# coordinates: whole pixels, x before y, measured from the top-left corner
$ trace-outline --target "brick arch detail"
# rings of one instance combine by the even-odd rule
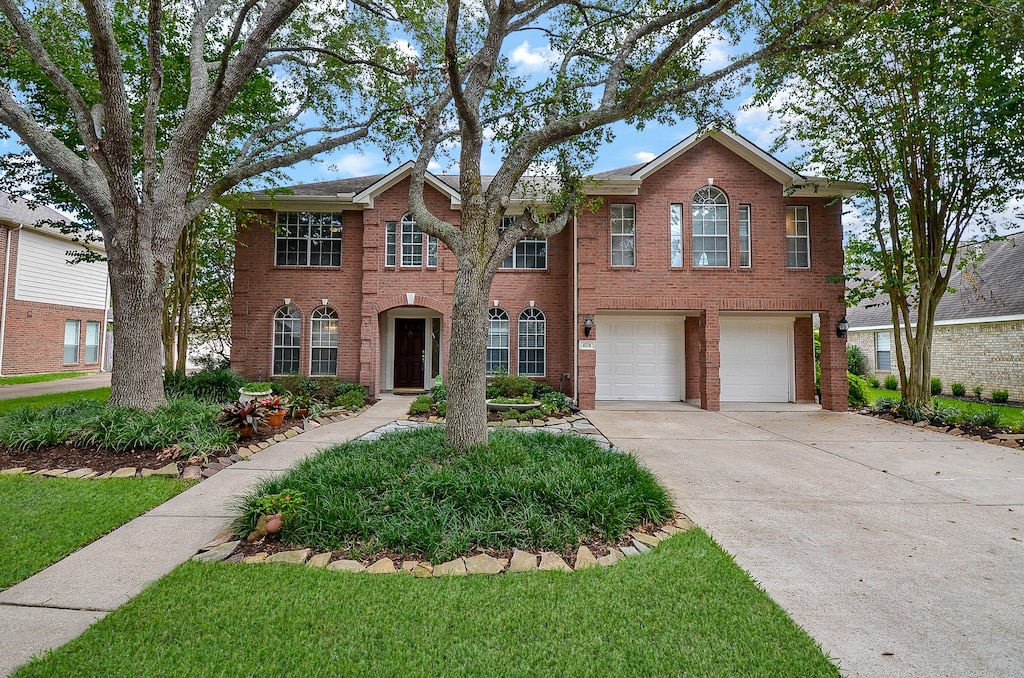
[[[398,307],[409,306],[406,294],[402,293],[383,297],[373,303],[372,308],[374,313],[378,314]],[[428,295],[423,295],[416,293],[413,307],[419,306],[429,308],[445,315],[449,315],[451,311],[451,303]]]

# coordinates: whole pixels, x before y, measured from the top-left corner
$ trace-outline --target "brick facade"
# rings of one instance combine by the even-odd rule
[[[792,319],[792,400],[811,401],[814,396],[812,316],[820,313],[824,326],[833,326],[843,314],[842,286],[826,281],[843,270],[841,203],[832,197],[787,195],[778,181],[712,138],[706,138],[645,178],[633,194],[603,192],[599,183],[591,194],[601,202],[597,211],[580,211],[574,223],[548,241],[546,270],[499,270],[489,298],[509,314],[510,369],[515,372],[518,345],[517,318],[531,303],[546,316],[546,371],[541,380],[554,387],[572,388],[581,407],[594,407],[598,351],[575,349],[579,339],[598,341],[602,316],[619,313],[676,315],[682,325],[685,374],[681,397],[700,400],[702,408],[719,409],[721,392],[719,336],[721,315]],[[455,276],[455,257],[441,244],[437,269],[385,266],[385,224],[400,221],[408,208],[408,179],[385,188],[358,209],[346,208],[341,268],[279,267],[274,264],[273,211],[257,212],[259,218],[239,229],[232,327],[232,363],[250,377],[271,375],[273,315],[286,298],[302,312],[303,334],[301,356],[302,372],[309,372],[309,317],[324,298],[340,315],[339,378],[364,383],[373,394],[390,388],[389,339],[395,314],[442,317],[444,338],[450,334],[451,297]],[[730,266],[719,269],[694,266],[691,205],[695,192],[710,180],[728,196]],[[635,266],[611,266],[611,205],[635,204]],[[810,225],[810,269],[787,269],[786,205],[807,206]],[[824,407],[841,410],[846,407],[845,346],[833,334],[822,346],[834,366],[823,370],[822,401]],[[683,205],[683,266],[671,267],[669,213],[671,204]],[[739,206],[750,205],[752,266],[739,267]],[[430,211],[458,226],[460,220],[448,194],[428,187],[426,198]],[[330,211],[329,190],[323,189],[312,208],[298,199],[278,209]],[[588,316],[598,321],[588,337],[583,325]],[[441,362],[447,365],[447,341],[443,341]]]
[[[942,381],[943,394],[951,394],[952,383],[963,383],[969,396],[975,385],[982,385],[984,397],[991,397],[992,390],[1007,390],[1012,401],[1024,402],[1024,319],[1011,321],[946,324],[935,325],[932,346],[932,375]],[[876,370],[875,331],[887,331],[891,334],[891,330],[849,331],[848,342],[861,348],[866,357],[868,374],[876,374],[881,378],[888,373],[899,374],[896,358],[893,352],[890,372]]]

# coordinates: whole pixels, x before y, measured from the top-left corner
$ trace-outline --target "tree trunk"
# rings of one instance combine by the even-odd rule
[[[448,371],[448,386],[446,424],[446,443],[457,450],[464,451],[474,446],[487,444],[487,419],[485,398],[486,384],[486,369],[485,360],[488,326],[487,312],[491,279],[482,270],[485,266],[474,266],[472,262],[460,261],[454,288]]]
[[[111,375],[111,392],[109,406],[130,406],[149,411],[166,403],[163,387],[162,346],[162,324],[165,306],[165,276],[166,264],[138,253],[129,260],[122,251],[127,248],[108,248],[108,266],[113,301],[114,341],[114,354]]]

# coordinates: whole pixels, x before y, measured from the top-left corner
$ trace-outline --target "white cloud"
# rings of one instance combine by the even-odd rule
[[[644,151],[635,152],[633,157],[639,162],[647,163],[654,159],[657,155],[655,153]]]
[[[763,149],[769,150],[781,132],[780,124],[783,118],[779,112],[782,108],[782,104],[791,93],[790,89],[782,88],[765,104],[753,105],[753,97],[746,100],[739,108],[735,117],[736,131]],[[800,149],[792,148],[793,154],[798,153]]]
[[[410,42],[406,40],[398,39],[391,44],[400,52],[412,58],[418,58],[420,55],[416,47]]]
[[[701,69],[703,73],[710,73],[726,66],[732,61],[733,52],[739,52],[739,48],[729,43],[719,30],[713,27],[707,27],[698,33],[694,40],[699,43],[703,43],[705,48],[703,61]]]
[[[528,41],[524,41],[522,44],[515,48],[511,54],[511,61],[520,66],[523,70],[534,71],[548,68],[559,60],[562,57],[547,46],[531,48]]]
[[[331,170],[337,173],[338,177],[348,177],[363,176],[383,171],[380,167],[380,157],[358,153],[348,153],[337,158],[330,157],[326,159]]]

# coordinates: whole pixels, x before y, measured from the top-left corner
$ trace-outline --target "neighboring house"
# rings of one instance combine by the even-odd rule
[[[1024,232],[1008,235],[1005,239],[965,244],[960,250],[979,250],[983,256],[977,264],[970,264],[954,273],[949,286],[956,293],[946,293],[937,308],[932,347],[931,374],[942,381],[943,391],[949,393],[953,382],[963,383],[969,394],[975,385],[982,386],[986,396],[994,389],[1008,390],[1011,400],[1024,401]],[[899,373],[894,350],[891,307],[887,297],[864,302],[847,313],[849,325],[848,342],[859,346],[867,356],[869,373]]]
[[[0,193],[0,263],[3,267],[3,298],[0,304],[0,372],[3,376],[78,370],[99,370],[105,351],[106,336],[105,323],[108,295],[107,264],[88,262],[69,264],[66,252],[84,249],[51,225],[35,225],[39,222],[67,222],[62,215],[46,207],[29,208],[23,201],[12,202],[7,195]],[[90,246],[95,252],[102,253],[102,247]]]
[[[801,176],[739,136],[721,132],[690,137],[650,162],[596,175],[588,184],[587,195],[601,200],[596,211],[580,210],[572,224],[551,239],[521,241],[493,280],[489,313],[488,370],[530,376],[575,396],[582,407],[593,407],[596,400],[689,400],[715,411],[722,401],[813,402],[815,395],[812,316],[819,314],[823,328],[822,406],[839,411],[846,407],[845,344],[833,329],[845,312],[842,284],[831,283],[843,268],[841,203],[832,196],[846,189]],[[411,162],[387,174],[295,186],[286,194],[252,196],[250,222],[239,227],[232,322],[232,365],[251,377],[287,374],[333,375],[366,385],[371,392],[426,388],[445,370],[456,262],[453,254],[420,231],[407,213]],[[430,176],[425,200],[436,215],[460,223],[458,176]],[[523,205],[513,197],[509,213],[521,212]]]

